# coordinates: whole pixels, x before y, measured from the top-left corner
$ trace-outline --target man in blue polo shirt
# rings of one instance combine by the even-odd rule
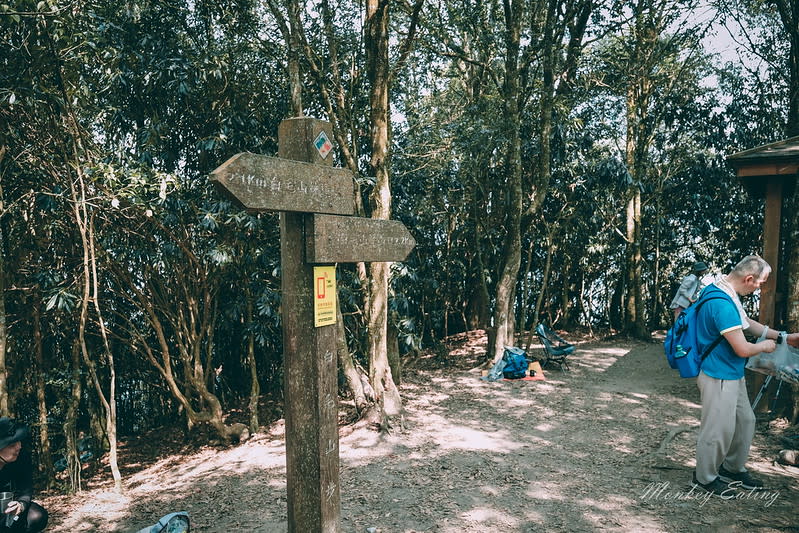
[[[763,483],[749,474],[745,467],[755,429],[755,416],[749,402],[744,376],[746,358],[764,352],[774,352],[777,342],[785,342],[799,347],[799,333],[789,334],[767,329],[767,339],[757,343],[748,343],[743,331],[758,338],[767,327],[746,316],[739,297],[753,293],[767,280],[772,268],[759,256],[747,256],[736,265],[729,274],[707,287],[704,291],[725,293],[729,298],[709,300],[699,311],[697,318],[697,332],[699,348],[703,351],[721,334],[724,338],[703,361],[697,382],[701,397],[702,413],[696,451],[696,468],[692,482],[708,491],[717,494],[727,491],[730,483],[737,482],[745,489],[758,489],[763,487]]]

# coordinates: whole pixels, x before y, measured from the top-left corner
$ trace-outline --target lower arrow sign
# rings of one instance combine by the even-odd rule
[[[394,220],[384,220],[358,217],[314,214],[309,214],[306,219],[306,263],[390,262],[404,260],[415,246],[416,242],[402,222]]]

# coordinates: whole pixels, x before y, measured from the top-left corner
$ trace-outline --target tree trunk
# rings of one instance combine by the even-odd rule
[[[529,245],[527,252],[525,267],[522,277],[521,294],[522,292],[520,316],[517,329],[522,335],[527,326],[528,318],[528,313],[529,303],[531,299],[532,288],[532,284],[530,279],[532,266],[532,254],[534,247]],[[534,329],[535,325],[534,323],[530,330]],[[533,322],[536,321],[534,317]]]
[[[540,321],[544,297],[548,290],[548,285],[551,269],[552,259],[557,248],[557,244],[554,241],[555,227],[547,234],[547,254],[544,269],[542,276],[542,283],[536,301],[534,311],[533,322],[531,326],[526,344],[526,351],[530,348],[534,339],[536,327]]]
[[[88,241],[90,254],[91,276],[93,287],[93,295],[92,299],[103,344],[108,372],[108,397],[102,397],[103,406],[106,410],[105,426],[109,447],[109,465],[117,492],[122,490],[121,474],[118,464],[116,384],[116,371],[114,355],[109,342],[105,319],[101,311],[100,302],[100,294],[98,278],[96,250],[94,237],[95,233],[93,225],[90,219]],[[103,392],[99,382],[95,376],[95,382],[99,395]]]
[[[302,81],[300,69],[300,49],[301,47],[300,30],[299,2],[289,2],[291,26],[288,42],[288,69],[290,84],[291,108],[293,116],[298,117],[304,116],[304,112],[302,96]]]
[[[250,390],[249,409],[250,415],[249,428],[252,435],[259,430],[259,408],[260,386],[258,378],[257,365],[255,354],[255,343],[254,334],[249,327],[250,331],[247,341],[247,360],[250,371]],[[253,302],[252,295],[248,289],[247,293],[246,312],[246,322],[250,327],[253,323]]]
[[[337,300],[337,326],[338,330],[337,339],[338,346],[337,353],[339,366],[347,382],[348,388],[353,396],[354,404],[357,412],[361,413],[368,407],[369,401],[375,398],[367,398],[363,376],[356,366],[353,357],[349,350],[346,339],[346,334],[340,307]]]
[[[589,328],[589,335],[593,337],[593,333],[592,318],[591,314],[588,309],[585,302],[586,297],[585,292],[585,272],[583,269],[581,272],[581,279],[579,295],[579,303],[585,325]]]
[[[65,456],[67,464],[67,471],[69,482],[68,491],[73,492],[81,492],[81,465],[77,448],[77,421],[82,391],[82,384],[79,340],[75,339],[72,346],[71,373],[72,387],[64,423],[65,447]]]
[[[164,379],[168,388],[185,413],[188,431],[197,423],[207,423],[215,429],[221,439],[226,440],[238,433],[224,423],[224,414],[219,400],[207,387],[205,378],[206,370],[202,366],[201,350],[203,346],[212,342],[213,320],[207,316],[213,306],[211,292],[204,275],[197,273],[201,270],[195,257],[186,258],[194,266],[187,275],[199,285],[181,288],[185,294],[191,294],[190,290],[201,290],[202,298],[189,298],[178,303],[187,307],[164,313],[168,320],[167,326],[162,322],[160,309],[155,306],[154,299],[143,292],[148,290],[150,295],[168,291],[160,285],[160,279],[149,278],[144,285],[132,279],[128,273],[114,265],[114,274],[133,294],[131,304],[138,307],[152,332],[144,333],[138,331],[137,326],[128,321],[127,328],[132,337],[130,341],[131,348],[142,354],[160,374]],[[167,332],[169,328],[180,331],[177,349],[173,348],[168,340]],[[173,356],[181,366],[181,372],[175,373],[172,362]],[[151,346],[151,335],[157,344],[157,350]],[[194,321],[190,326],[187,315],[193,317]]]
[[[626,230],[625,234],[627,250],[626,257],[626,283],[624,331],[637,338],[646,339],[650,337],[645,325],[644,309],[642,295],[642,247],[641,234],[642,215],[641,206],[642,200],[640,185],[644,178],[644,165],[642,160],[646,151],[645,147],[647,142],[643,132],[642,117],[646,112],[646,100],[639,95],[645,94],[646,90],[639,90],[635,84],[630,84],[627,88],[627,114],[626,163],[634,183],[630,186],[626,212]]]
[[[5,253],[5,235],[3,226],[0,223],[0,415],[7,416],[11,416],[9,404],[6,360],[8,340],[6,306],[5,302],[6,290]],[[4,214],[5,207],[2,184],[0,184],[0,215]],[[0,162],[2,162],[6,150],[4,145],[0,150]]]
[[[444,268],[444,285],[442,301],[443,313],[444,313],[443,320],[442,335],[446,338],[449,334],[450,329],[449,324],[449,315],[453,305],[450,300],[451,282],[450,268]],[[444,264],[448,265],[451,259],[452,245],[452,235],[456,228],[455,225],[456,220],[452,213],[447,213],[447,223],[446,240],[444,254]]]
[[[560,305],[563,318],[561,325],[562,328],[567,329],[572,325],[573,318],[572,313],[570,286],[570,267],[572,263],[568,261],[565,261],[560,272],[561,286],[560,297]]]
[[[504,19],[505,23],[505,75],[502,93],[506,113],[508,144],[506,158],[506,191],[507,197],[505,219],[505,237],[501,255],[501,266],[496,289],[493,321],[494,339],[489,349],[495,363],[503,356],[504,346],[513,344],[510,310],[515,299],[515,292],[521,260],[521,224],[522,202],[521,158],[519,64],[521,25],[524,18],[524,2],[520,0],[505,1]]]
[[[44,378],[46,374],[43,351],[43,343],[41,327],[41,304],[37,293],[31,298],[33,327],[33,353],[35,365],[33,372],[35,376],[36,388],[36,397],[39,431],[39,449],[38,460],[39,470],[44,478],[48,489],[53,487],[55,483],[54,467],[49,433],[48,416],[48,409],[46,401],[46,384]]]
[[[387,357],[394,383],[398,386],[401,384],[402,378],[401,372],[402,370],[402,363],[399,351],[398,335],[399,333],[393,321],[389,319],[387,326]]]
[[[618,330],[622,330],[625,323],[625,319],[623,301],[623,297],[625,290],[625,286],[626,270],[623,270],[620,274],[614,287],[608,302],[608,309],[607,311],[609,322],[612,328]]]
[[[117,492],[122,490],[121,476],[117,461],[116,416],[116,407],[115,392],[116,380],[113,355],[109,347],[105,324],[99,305],[99,288],[97,276],[96,256],[94,246],[94,230],[92,216],[88,211],[85,193],[85,183],[81,169],[77,168],[77,180],[71,182],[71,190],[74,216],[81,240],[83,253],[82,264],[83,268],[82,287],[82,294],[78,327],[78,340],[84,360],[96,392],[103,408],[106,435],[109,443],[109,463]],[[96,366],[89,353],[86,341],[86,332],[90,301],[93,302],[97,317],[97,321],[104,343],[106,361],[109,372],[109,395],[106,397],[96,369]]]
[[[474,229],[474,240],[475,244],[474,255],[475,264],[472,269],[472,283],[469,284],[472,288],[467,306],[468,320],[468,326],[472,329],[486,329],[489,325],[489,298],[488,282],[486,276],[486,268],[484,263],[481,242],[480,222],[475,200],[473,203],[470,215]]]
[[[374,188],[370,196],[371,216],[376,219],[389,219],[391,212],[391,198],[389,168],[389,142],[390,130],[389,87],[390,81],[389,58],[389,12],[390,2],[386,0],[366,0],[366,53],[367,73],[370,84],[370,124],[371,150],[370,167],[376,178]],[[369,263],[369,285],[367,315],[368,319],[368,338],[370,369],[370,379],[380,411],[380,428],[391,428],[393,418],[402,415],[402,402],[388,363],[387,344],[387,320],[389,275],[390,263]]]

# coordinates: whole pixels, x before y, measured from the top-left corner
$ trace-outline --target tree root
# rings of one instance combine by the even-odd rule
[[[657,450],[651,452],[645,455],[641,459],[641,463],[649,460],[653,461],[649,466],[660,469],[681,469],[678,466],[665,464],[658,464],[657,462],[665,457],[668,445],[673,441],[676,436],[682,433],[693,431],[698,429],[699,426],[680,426],[669,431],[666,437],[661,442]]]
[[[664,438],[655,454],[658,455],[665,455],[666,449],[670,442],[678,435],[682,433],[696,430],[700,426],[680,426],[682,427],[675,428],[670,431],[668,435]]]

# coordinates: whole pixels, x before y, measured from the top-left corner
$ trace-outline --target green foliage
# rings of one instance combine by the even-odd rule
[[[89,2],[77,4],[24,1],[0,5],[0,175],[11,378],[22,377],[38,320],[46,352],[47,398],[58,427],[66,411],[77,311],[81,303],[82,249],[76,224],[73,186],[82,175],[101,268],[99,293],[118,366],[121,429],[132,434],[150,429],[135,414],[145,412],[154,425],[176,420],[179,411],[154,367],[136,349],[143,339],[157,345],[145,307],[134,295],[140,289],[168,327],[164,334],[180,379],[187,377],[176,350],[184,334],[174,325],[190,300],[207,295],[207,304],[195,307],[214,320],[212,331],[199,340],[207,379],[218,369],[229,390],[223,400],[226,408],[240,407],[245,401],[249,371],[244,354],[253,339],[262,389],[278,398],[283,384],[278,216],[248,213],[220,197],[208,184],[207,174],[238,151],[275,154],[277,125],[288,113],[287,51],[273,14],[252,0]],[[605,3],[592,12],[588,33],[596,38],[580,57],[574,74],[558,76],[552,114],[550,175],[540,207],[536,207],[542,146],[539,109],[544,83],[542,16],[548,3],[533,4],[523,27],[519,100],[523,199],[522,256],[516,312],[529,328],[540,295],[543,317],[569,325],[608,327],[625,273],[625,208],[631,191],[642,193],[642,283],[649,325],[658,326],[656,299],[667,300],[693,259],[707,260],[718,271],[759,247],[762,202],[743,191],[724,159],[728,154],[780,138],[787,119],[784,36],[773,11],[758,8],[747,15],[763,62],[721,65],[698,47],[702,27],[677,28],[690,3],[667,3],[679,17],[661,31],[652,17],[634,31],[620,23],[634,5]],[[437,345],[444,336],[475,327],[489,327],[506,228],[510,136],[503,93],[505,30],[501,2],[441,2],[425,6],[419,38],[392,84],[392,214],[409,228],[418,245],[407,261],[392,268],[390,319],[398,329],[403,353]],[[302,21],[319,75],[303,57],[301,63],[306,113],[324,118],[326,105],[321,86],[337,90],[327,97],[353,154],[363,198],[370,194],[367,93],[360,4],[319,2],[302,13]],[[352,352],[365,364],[362,282],[353,268],[339,267],[339,295]],[[631,168],[625,149],[629,115],[640,118],[639,168]],[[88,343],[103,380],[109,379],[98,324],[88,324]],[[554,38],[556,63],[563,67],[573,26],[563,25]],[[407,32],[408,13],[398,5],[392,32]],[[637,114],[627,115],[627,88],[639,90]],[[579,2],[553,3],[560,18],[579,6]],[[31,384],[15,397],[33,398]],[[392,63],[399,58],[400,48],[391,46]]]

